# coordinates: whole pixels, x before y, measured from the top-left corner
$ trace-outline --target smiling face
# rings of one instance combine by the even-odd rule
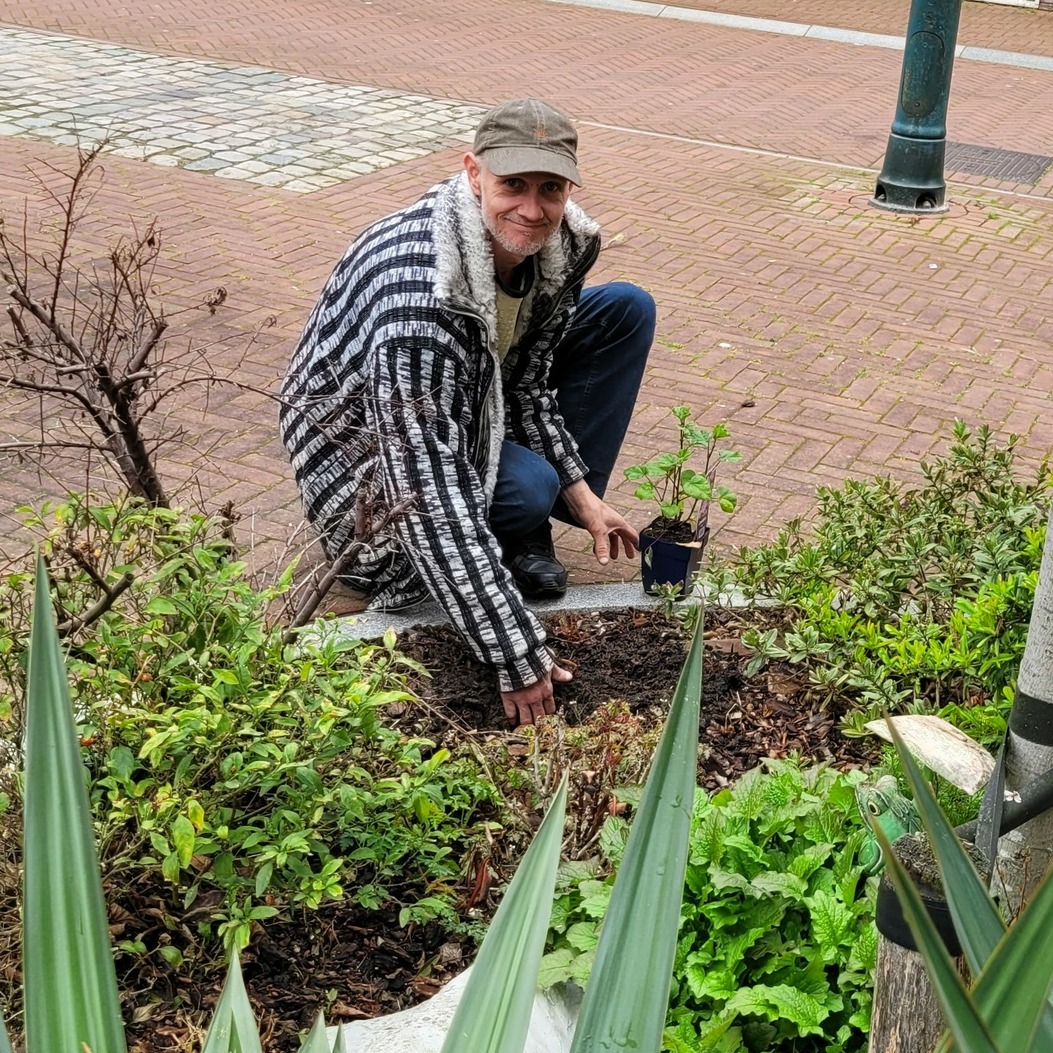
[[[480,202],[483,220],[491,239],[495,260],[499,269],[514,267],[528,256],[536,254],[561,223],[572,185],[569,180],[558,176],[539,172],[500,176],[490,172],[472,153],[465,156],[465,165],[471,189]]]

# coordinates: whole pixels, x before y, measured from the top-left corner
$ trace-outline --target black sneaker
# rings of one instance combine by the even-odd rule
[[[510,571],[513,579],[523,595],[528,598],[559,598],[565,594],[567,586],[567,571],[554,553],[551,524],[547,521],[529,534],[502,542],[503,561]]]

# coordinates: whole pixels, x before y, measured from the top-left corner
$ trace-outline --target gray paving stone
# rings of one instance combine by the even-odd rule
[[[162,56],[90,40],[0,26],[0,132],[65,144],[91,145],[106,139],[112,151],[162,165],[184,167],[305,193],[447,147],[452,142],[468,143],[484,107],[357,85],[345,85],[253,67]]]

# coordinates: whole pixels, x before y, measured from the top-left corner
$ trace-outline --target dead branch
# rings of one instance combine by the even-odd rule
[[[112,586],[101,583],[104,592],[98,601],[82,615],[72,617],[58,624],[57,630],[60,637],[64,637],[93,623],[111,608],[116,601],[135,581],[135,576],[129,572],[125,572],[119,580]]]
[[[287,645],[295,640],[297,634],[296,630],[303,627],[310,619],[339,576],[354,562],[362,551],[387,529],[390,524],[415,505],[416,496],[403,499],[384,512],[379,521],[371,524],[367,522],[365,490],[359,492],[356,503],[356,537],[349,547],[326,567],[316,568],[312,580],[312,588],[299,605],[282,638],[283,645]]]

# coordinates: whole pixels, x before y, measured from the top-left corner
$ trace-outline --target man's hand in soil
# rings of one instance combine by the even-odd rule
[[[583,479],[565,488],[562,492],[563,499],[574,520],[592,535],[594,542],[593,552],[600,565],[606,565],[610,558],[618,559],[620,545],[624,550],[625,556],[630,559],[634,556],[639,544],[638,533],[622,516],[591,491]]]
[[[555,703],[552,684],[569,682],[573,677],[571,671],[556,664],[538,681],[521,689],[501,692],[502,703],[507,717],[513,726],[518,726],[536,723],[543,715],[555,713]]]

